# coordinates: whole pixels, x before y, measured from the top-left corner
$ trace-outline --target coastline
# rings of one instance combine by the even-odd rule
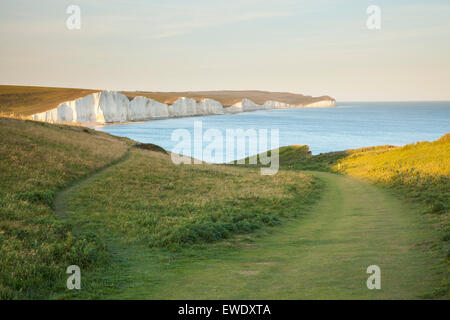
[[[312,98],[313,102],[304,104],[302,103],[292,104],[267,99],[263,104],[258,104],[247,98],[230,106],[224,106],[218,101],[206,97],[198,101],[191,98],[180,97],[172,104],[165,104],[152,99],[141,96],[137,96],[131,100],[126,96],[118,92],[108,91],[101,91],[75,100],[63,102],[55,108],[29,116],[31,120],[35,120],[53,123],[77,123],[85,126],[94,125],[124,124],[125,123],[168,119],[172,118],[213,115],[232,114],[264,110],[307,108],[320,108],[335,107],[335,100],[331,98],[324,99],[318,98]]]

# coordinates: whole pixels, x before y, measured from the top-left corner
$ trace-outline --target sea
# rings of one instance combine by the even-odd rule
[[[102,131],[118,136],[127,137],[139,142],[156,144],[167,150],[185,154],[190,156],[194,154],[194,144],[200,140],[204,149],[208,143],[205,139],[205,134],[210,128],[214,134],[222,134],[225,140],[227,130],[252,129],[260,136],[267,132],[267,147],[259,145],[258,149],[247,147],[246,156],[256,152],[265,151],[273,146],[270,134],[277,131],[279,146],[298,145],[308,145],[313,154],[380,145],[393,145],[400,146],[420,141],[434,141],[450,131],[450,101],[441,102],[337,102],[338,107],[328,108],[307,108],[266,110],[226,115],[214,115],[179,118],[122,124],[95,126],[96,130]],[[241,158],[236,149],[229,147],[223,142],[213,144],[223,155],[223,161],[210,161],[220,163],[226,160]],[[182,133],[192,135],[191,151],[179,147]]]

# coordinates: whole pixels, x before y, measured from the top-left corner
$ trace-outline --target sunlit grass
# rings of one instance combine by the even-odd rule
[[[0,116],[26,117],[36,113],[43,112],[57,107],[61,103],[79,98],[98,91],[98,90],[83,89],[44,87],[18,86],[0,85]]]
[[[396,148],[388,147],[382,147],[369,150],[354,150],[346,157],[339,160],[332,166],[333,170],[370,180],[379,184],[395,188],[410,198],[424,202],[428,206],[429,212],[447,214],[450,204],[450,133],[436,141],[432,142],[419,142]]]
[[[449,219],[450,197],[450,134],[447,134],[435,142],[417,142],[402,147],[388,146],[380,146],[320,154],[313,156],[305,152],[305,147],[289,147],[279,148],[281,168],[293,170],[312,170],[325,171],[345,174],[365,180],[388,189],[404,200],[415,203],[420,206],[423,213],[428,215],[432,221],[440,239],[429,245],[434,249],[439,250],[447,265],[449,265],[450,251],[450,226]],[[449,273],[447,272],[443,277],[442,287],[436,291],[436,295],[448,295],[449,289]]]

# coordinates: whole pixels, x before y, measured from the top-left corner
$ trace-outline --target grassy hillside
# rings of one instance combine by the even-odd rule
[[[256,167],[208,165],[174,166],[167,152],[154,145],[145,145],[85,128],[0,118],[0,298],[30,298],[187,297],[219,297],[299,297],[331,297],[336,287],[342,297],[376,297],[360,286],[364,272],[354,261],[367,265],[367,250],[388,266],[391,287],[381,297],[406,297],[413,287],[425,295],[445,274],[435,252],[448,254],[449,135],[435,142],[423,142],[402,147],[382,146],[312,156],[307,145],[280,148],[280,171],[275,176],[262,176]],[[304,169],[341,172],[388,187],[412,202],[403,202],[357,179],[338,175],[313,173],[324,182],[299,171]],[[83,290],[76,292],[65,291],[66,267],[73,263],[83,269]],[[321,189],[328,195],[311,214],[311,206],[319,197]],[[312,291],[293,283],[290,278],[302,283],[310,278]],[[343,263],[338,270],[334,265],[333,256],[342,258]],[[432,215],[420,215],[414,204]],[[443,283],[437,295],[445,293],[447,284]],[[332,268],[339,277],[330,276],[328,268]],[[427,286],[416,280],[426,278]],[[434,228],[424,227],[430,220]],[[273,236],[265,237],[274,229]],[[353,276],[350,288],[348,278]],[[230,285],[230,279],[239,286]],[[211,287],[220,291],[207,291]]]
[[[382,146],[327,153],[311,156],[308,152],[308,147],[302,146],[293,146],[280,148],[280,164],[282,168],[293,170],[315,170],[342,173],[365,180],[389,189],[399,196],[408,201],[419,205],[423,213],[428,214],[432,220],[438,235],[439,239],[429,240],[433,247],[442,252],[442,256],[446,257],[446,263],[448,269],[450,254],[450,225],[449,221],[450,195],[450,134],[446,134],[435,142],[417,142],[402,147]],[[449,294],[449,276],[448,271],[438,294]]]
[[[415,299],[427,297],[440,283],[444,269],[439,257],[426,245],[435,232],[424,215],[386,191],[349,176],[315,172],[324,184],[323,194],[317,204],[303,211],[300,217],[267,230],[242,236],[240,242],[232,239],[201,247],[169,253],[131,245],[122,250],[117,250],[116,261],[121,267],[119,272],[109,270],[99,273],[96,287],[103,288],[103,295],[97,297],[143,299]],[[382,290],[368,290],[366,286],[366,267],[372,264],[378,264],[382,271]],[[118,282],[118,289],[111,285]]]
[[[57,192],[77,180],[122,157],[127,149],[127,141],[85,128],[57,125],[10,119],[0,118],[0,277],[0,298],[25,297],[43,297],[50,291],[62,286],[65,269],[71,263],[80,264],[86,269],[104,257],[104,247],[94,235],[85,233],[74,236],[69,225],[55,218],[52,208],[52,204]]]
[[[313,159],[307,146],[293,146],[280,149],[281,169],[276,176],[261,176],[254,167],[224,166],[171,166],[166,153],[134,149],[127,160],[99,174],[69,191],[58,206],[76,230],[89,231],[98,235],[114,253],[109,267],[95,273],[85,273],[84,291],[65,294],[66,298],[207,298],[343,298],[375,299],[384,298],[409,298],[442,296],[445,289],[434,290],[441,285],[440,281],[445,277],[441,251],[431,246],[439,233],[430,225],[430,220],[412,205],[400,200],[390,193],[348,176],[326,173],[312,173],[324,183],[324,193],[318,206],[310,207],[317,197],[317,185],[311,177],[292,168],[298,159]],[[365,267],[377,261],[383,268],[384,290],[378,294],[365,288]],[[325,163],[343,155],[337,153],[320,159]],[[381,148],[367,148],[364,152],[368,152]],[[279,225],[269,229],[264,226]]]
[[[258,170],[242,170],[241,168],[209,165],[195,166],[176,166],[172,164],[169,156],[163,153],[136,150],[131,153],[130,158],[98,178],[69,201],[69,217],[76,217],[77,223],[88,224],[96,229],[105,228],[112,232],[126,234],[128,240],[137,239],[152,247],[176,247],[190,244],[215,241],[227,238],[234,233],[246,233],[260,228],[265,225],[274,225],[279,223],[283,217],[296,215],[299,207],[312,189],[313,181],[311,177],[300,173],[285,172],[269,177],[261,176]],[[88,201],[95,192],[96,201]]]
[[[411,199],[419,200],[427,205],[431,213],[446,214],[450,207],[450,133],[433,142],[419,142],[397,148],[383,147],[366,150],[352,151],[350,155],[339,160],[331,169],[368,180],[397,189]]]
[[[66,88],[43,87],[23,86],[18,86],[0,85],[0,115],[9,116],[29,116],[33,114],[49,110],[58,106],[60,103],[76,99],[98,91],[97,90]]]
[[[347,156],[340,159],[332,166],[332,170],[367,180],[382,186],[387,187],[408,200],[423,205],[423,211],[433,217],[435,229],[440,233],[440,240],[433,245],[435,249],[441,250],[443,255],[446,256],[447,272],[443,277],[442,287],[437,293],[449,297],[450,285],[449,265],[450,261],[450,229],[449,216],[450,202],[450,133],[433,142],[419,142],[396,148],[384,147],[362,150],[354,150]]]
[[[433,142],[423,142],[413,143],[402,147],[388,146],[380,146],[326,153],[312,156],[308,146],[293,146],[283,147],[279,149],[281,168],[297,170],[313,170],[343,173],[370,181],[396,190],[410,199],[420,201],[428,207],[429,212],[440,213],[448,213],[450,205],[450,133]]]
[[[116,248],[127,248],[132,244],[165,251],[165,256],[180,255],[179,250],[186,250],[193,245],[199,245],[229,238],[237,234],[251,233],[264,227],[279,224],[284,219],[302,214],[304,206],[314,201],[318,186],[311,176],[295,172],[284,172],[272,177],[261,176],[258,170],[209,165],[175,166],[166,152],[148,145],[137,148],[133,142],[83,128],[1,118],[0,123],[1,146],[0,156],[0,298],[45,298],[64,290],[67,265],[78,264],[85,274],[108,265]],[[62,201],[58,191],[112,163],[123,160],[97,175],[78,189],[75,184],[66,201]],[[90,294],[88,289],[82,294]],[[123,158],[129,148],[128,156]]]

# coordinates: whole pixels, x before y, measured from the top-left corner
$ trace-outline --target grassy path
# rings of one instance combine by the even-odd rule
[[[327,185],[321,201],[305,216],[271,229],[271,233],[262,237],[255,237],[252,242],[236,247],[225,249],[223,245],[216,245],[211,249],[200,249],[189,254],[181,254],[173,261],[165,252],[136,246],[113,246],[116,258],[120,265],[120,271],[99,276],[121,283],[120,289],[112,289],[99,296],[105,298],[136,299],[392,299],[421,298],[439,285],[439,272],[442,268],[432,253],[422,248],[420,244],[431,237],[427,223],[417,210],[408,206],[383,190],[347,176],[314,172]],[[375,264],[381,268],[382,290],[368,290],[366,286],[366,267]]]
[[[109,163],[84,179],[81,180],[68,187],[62,191],[58,193],[53,203],[53,209],[56,214],[62,218],[66,218],[66,199],[68,195],[78,188],[82,187],[88,184],[92,181],[96,179],[98,175],[112,167],[127,160],[130,155],[130,149],[128,149],[121,157],[116,160]]]

